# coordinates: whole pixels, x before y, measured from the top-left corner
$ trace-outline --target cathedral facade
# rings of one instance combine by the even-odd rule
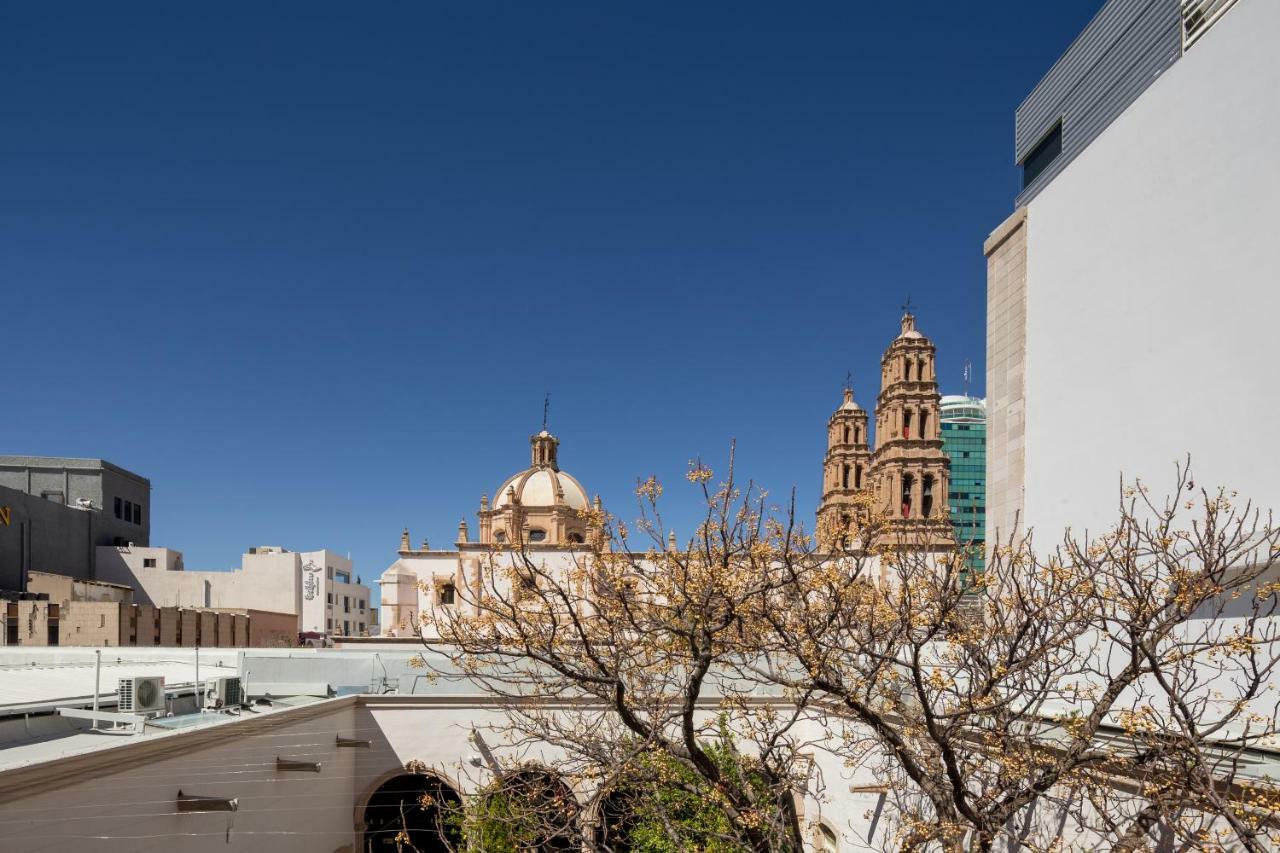
[[[820,544],[833,550],[883,545],[944,553],[956,547],[947,514],[949,464],[940,435],[940,396],[937,388],[934,344],[916,329],[913,315],[903,315],[900,334],[888,347],[881,361],[881,388],[874,411],[874,437],[869,413],[857,404],[849,387],[829,420],[821,502],[817,516]],[[530,465],[503,480],[492,496],[481,496],[475,532],[465,518],[460,521],[454,542],[447,548],[413,547],[407,528],[402,534],[397,560],[381,576],[381,623],[387,635],[412,637],[427,631],[419,619],[424,612],[463,605],[460,590],[482,588],[483,574],[523,553],[547,567],[576,565],[591,554],[591,518],[604,515],[599,495],[591,499],[580,482],[559,467],[559,440],[544,428],[530,437]],[[881,542],[855,542],[845,535],[855,520],[873,517],[885,520]]]
[[[828,447],[824,462],[822,497],[817,516],[819,540],[833,549],[863,547],[878,543],[854,541],[849,529],[872,517],[883,520],[889,544],[931,551],[947,551],[954,548],[954,535],[946,514],[950,464],[940,436],[940,396],[937,383],[935,346],[915,327],[915,318],[908,311],[902,318],[900,335],[892,341],[881,359],[881,389],[876,401],[874,443],[869,431],[869,414],[853,400],[852,388],[846,388],[843,401],[828,421]]]

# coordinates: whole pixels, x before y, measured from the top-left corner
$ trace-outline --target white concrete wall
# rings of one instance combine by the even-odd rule
[[[1280,4],[1270,0],[1241,0],[1030,204],[1028,211],[1025,518],[1043,544],[1069,526],[1098,530],[1116,519],[1118,476],[1142,477],[1158,495],[1171,487],[1174,462],[1192,453],[1199,484],[1228,486],[1265,507],[1280,509],[1280,466],[1275,457],[1276,424],[1280,422],[1280,394],[1275,393],[1276,330],[1280,309],[1280,85]]]
[[[136,601],[161,606],[200,607],[259,610],[295,614],[299,612],[301,592],[297,553],[287,552],[242,555],[242,568],[225,571],[187,571],[182,569],[182,553],[164,548],[130,548],[98,547],[97,554],[99,579],[134,587]],[[146,559],[155,559],[155,567],[145,566]]]

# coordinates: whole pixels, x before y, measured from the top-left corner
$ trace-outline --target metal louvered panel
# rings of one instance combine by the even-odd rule
[[[1110,0],[1097,14],[1017,109],[1015,124],[1015,160],[1020,164],[1060,120],[1062,127],[1062,153],[1019,193],[1016,204],[1025,205],[1076,157],[1166,69],[1181,56],[1181,0]]]
[[[1183,50],[1187,49],[1200,37],[1234,4],[1236,0],[1183,0],[1182,9]]]

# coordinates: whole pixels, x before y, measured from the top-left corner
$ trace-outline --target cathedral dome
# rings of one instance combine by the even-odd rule
[[[509,478],[500,486],[495,496],[493,507],[499,509],[510,504],[512,496],[525,508],[563,506],[576,510],[586,510],[590,504],[585,491],[577,480],[565,472],[549,467],[534,467],[520,472]]]

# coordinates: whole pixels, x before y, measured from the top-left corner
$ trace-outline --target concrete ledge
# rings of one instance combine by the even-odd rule
[[[983,250],[985,256],[989,256],[1001,246],[1016,230],[1024,225],[1027,219],[1027,208],[1025,206],[1019,208],[995,229],[988,237],[984,243]]]

